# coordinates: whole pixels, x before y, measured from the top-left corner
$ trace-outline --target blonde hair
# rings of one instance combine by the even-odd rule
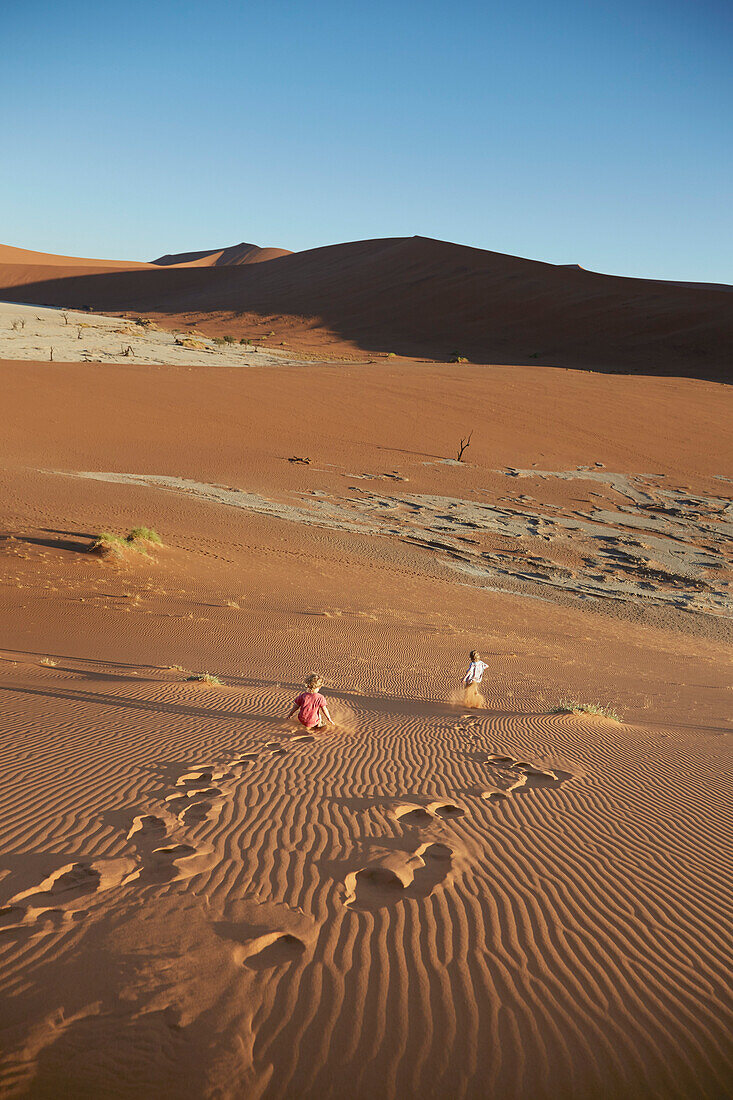
[[[311,673],[305,679],[305,685],[309,688],[315,688],[323,685],[323,678],[319,674]]]

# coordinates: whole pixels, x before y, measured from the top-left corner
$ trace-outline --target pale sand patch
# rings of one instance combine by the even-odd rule
[[[211,338],[184,330],[174,333],[127,319],[48,307],[0,302],[0,359],[57,362],[128,362],[132,364],[185,366],[189,367],[205,365],[235,367],[302,365],[303,361],[281,352],[242,344],[218,345]],[[204,346],[192,348],[178,345],[175,339],[192,340]]]
[[[235,486],[214,485],[169,475],[118,472],[58,470],[49,473],[117,484],[138,485],[181,494],[210,504],[221,505],[302,524],[385,537],[419,546],[464,577],[505,590],[519,582],[549,599],[566,592],[586,598],[681,608],[719,618],[733,618],[729,580],[733,567],[727,545],[733,530],[729,500],[688,496],[666,491],[667,508],[674,513],[673,519],[640,513],[632,506],[623,512],[591,511],[587,520],[492,506],[471,500],[426,494],[384,495],[361,489],[356,496],[334,496],[323,491],[289,494],[291,501],[276,500]],[[553,545],[568,537],[585,550],[584,566],[571,571],[547,558],[521,550],[540,529]],[[505,533],[517,541],[512,556],[489,552],[466,536],[484,532]],[[629,538],[628,527],[639,531],[639,539]],[[711,540],[706,551],[700,549],[701,539]],[[643,483],[643,474],[629,476]]]

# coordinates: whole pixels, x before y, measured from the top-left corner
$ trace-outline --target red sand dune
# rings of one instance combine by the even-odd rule
[[[477,362],[542,364],[627,373],[656,374],[726,380],[733,341],[733,301],[727,290],[603,275],[571,267],[558,266],[419,237],[354,242],[280,256],[264,264],[172,268],[141,265],[135,270],[74,272],[67,264],[43,268],[22,263],[0,263],[0,298],[109,311],[134,311],[163,316],[170,323],[208,325],[210,330],[257,337],[256,324],[262,323],[291,346],[330,354],[365,350],[446,359],[456,352]]]
[[[262,262],[278,257],[292,254],[289,250],[274,248],[264,248],[244,242],[236,245],[221,249],[175,254],[166,254],[151,262],[157,266],[193,266],[202,267],[225,266],[237,266]]]
[[[518,367],[393,363],[226,368],[211,357],[196,369],[136,364],[0,362],[4,420],[0,440],[0,765],[0,1097],[125,1100],[413,1100],[722,1100],[733,1067],[730,658],[728,620],[675,606],[646,609],[655,587],[690,597],[694,578],[650,568],[627,601],[587,599],[589,577],[623,569],[633,545],[656,556],[661,525],[679,551],[684,533],[702,559],[725,540],[732,391],[712,383]],[[571,603],[495,590],[495,579],[455,571],[456,557],[440,557],[458,509],[471,505],[484,513],[454,541],[546,574],[558,546],[578,589]],[[310,669],[322,672],[337,727],[312,736],[284,718]],[[164,545],[116,561],[87,552],[96,532],[124,532],[154,524]],[[474,645],[488,664],[480,710],[449,704]],[[618,706],[625,721],[551,712],[563,697]],[[327,524],[328,508],[344,520],[366,507],[390,518],[379,534]],[[553,516],[578,525],[595,510],[624,529],[592,528],[592,560],[576,526],[549,534]],[[469,424],[477,428],[466,463],[443,463]],[[649,472],[635,528],[623,491]],[[533,515],[538,530],[518,537],[493,521]],[[221,686],[187,679],[207,671],[221,677]],[[541,475],[542,469],[573,472],[571,481]],[[513,478],[535,462],[538,476]]]
[[[134,268],[146,268],[152,265],[144,262],[98,259],[64,256],[23,249],[13,246],[0,244],[0,269],[4,270],[6,265],[22,265],[26,267],[33,266],[47,268],[59,267],[66,268],[100,268],[112,270]]]

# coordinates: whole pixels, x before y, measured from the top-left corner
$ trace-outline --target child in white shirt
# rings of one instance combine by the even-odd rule
[[[471,663],[467,672],[463,679],[464,686],[468,687],[472,684],[481,682],[484,671],[488,668],[488,665],[481,660],[479,654],[475,651],[471,651],[470,656]]]
[[[479,654],[475,651],[470,652],[470,667],[463,678],[464,694],[464,705],[476,707],[481,707],[485,704],[477,685],[481,683],[484,672],[489,666],[480,659]]]

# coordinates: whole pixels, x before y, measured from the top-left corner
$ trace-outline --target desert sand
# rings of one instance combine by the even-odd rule
[[[15,249],[0,249],[0,300],[119,312],[145,313],[169,327],[192,325],[211,334],[286,342],[291,349],[320,356],[362,357],[364,353],[437,359],[465,358],[481,364],[522,364],[639,374],[681,376],[730,381],[733,340],[733,296],[729,287],[623,278],[590,272],[576,265],[559,266],[420,237],[352,242],[294,253],[243,245],[210,253],[183,253],[159,258],[158,263],[99,270],[108,261],[78,261],[37,254],[30,261]],[[253,250],[257,262],[241,262]]]
[[[427,362],[375,352],[392,334],[329,343],[326,324],[283,313],[276,350],[174,344],[192,317],[150,308],[160,328],[85,312],[81,341],[56,309],[27,308],[25,329],[11,327],[22,306],[0,310],[2,564],[0,864],[0,1089],[8,1097],[315,1098],[711,1098],[726,1096],[732,1079],[731,640],[733,537],[730,388],[714,381],[718,354],[678,356],[674,370],[645,371],[637,348],[615,372],[542,365]],[[83,278],[90,304],[102,305],[107,279],[145,280],[274,271],[297,254],[241,265],[53,276],[54,289]],[[314,735],[284,718],[310,670],[322,673],[335,727]],[[457,692],[472,648],[487,662],[482,707],[465,707]],[[156,529],[163,542],[118,543],[119,553],[89,552],[100,531],[123,536],[139,525]],[[41,284],[23,260],[16,299],[30,302]],[[558,709],[567,700],[599,705],[616,716]],[[135,329],[135,354],[114,360],[115,348]],[[568,346],[591,339],[564,315]],[[42,300],[73,307],[68,285]],[[30,356],[50,338],[65,354]],[[670,311],[678,293],[725,294],[665,287]],[[473,429],[471,444],[457,463],[458,442]],[[213,316],[196,330],[227,332]],[[118,298],[113,312],[144,311]]]

